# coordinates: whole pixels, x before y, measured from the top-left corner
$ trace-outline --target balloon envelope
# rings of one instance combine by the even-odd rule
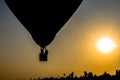
[[[50,44],[53,40],[56,34],[64,25],[69,19],[78,7],[82,1],[83,0],[5,0],[5,1],[11,10],[18,19],[30,33],[32,36],[34,40],[39,46],[44,47]]]

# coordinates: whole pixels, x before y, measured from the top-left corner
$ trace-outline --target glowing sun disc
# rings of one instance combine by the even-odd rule
[[[97,43],[97,46],[98,50],[104,53],[108,53],[112,51],[116,46],[115,42],[111,39],[106,37],[105,38],[101,38]]]

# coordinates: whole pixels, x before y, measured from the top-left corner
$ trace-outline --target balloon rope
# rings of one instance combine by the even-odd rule
[[[48,54],[48,50],[47,47],[41,47],[40,50],[41,48],[41,53],[44,54]]]

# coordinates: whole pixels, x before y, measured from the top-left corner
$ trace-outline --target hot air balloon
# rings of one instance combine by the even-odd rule
[[[47,61],[47,57],[48,51],[46,47],[48,45],[52,42],[55,37],[55,36],[59,30],[60,30],[73,14],[79,6],[83,0],[5,0],[6,3],[16,17],[28,31],[31,35],[34,41],[40,46],[41,50],[40,57],[40,61]]]

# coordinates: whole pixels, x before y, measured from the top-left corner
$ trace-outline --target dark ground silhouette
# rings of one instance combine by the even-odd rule
[[[105,72],[101,75],[97,76],[96,73],[94,76],[92,72],[88,72],[84,71],[84,75],[83,75],[79,77],[75,76],[74,73],[75,72],[72,72],[68,75],[67,76],[64,72],[63,76],[58,78],[59,77],[49,77],[47,78],[48,77],[44,78],[37,77],[39,78],[33,78],[35,79],[31,78],[30,80],[120,80],[120,70],[116,70],[116,74],[114,75],[110,75],[109,73]],[[25,80],[25,79],[24,78],[24,80]]]

